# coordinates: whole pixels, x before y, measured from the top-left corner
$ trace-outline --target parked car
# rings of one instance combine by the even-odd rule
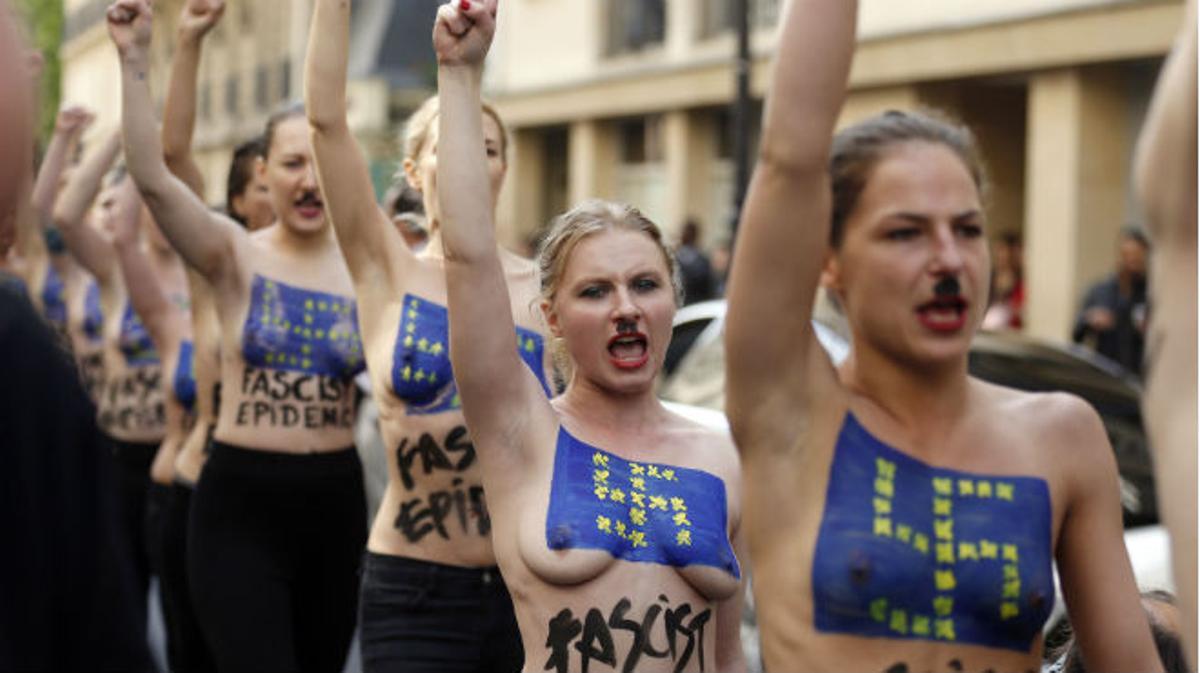
[[[970,374],[986,381],[1028,391],[1066,391],[1087,400],[1100,414],[1116,456],[1119,471],[1126,545],[1140,589],[1174,589],[1170,571],[1168,536],[1159,521],[1151,458],[1140,411],[1141,387],[1138,381],[1116,364],[1081,347],[1053,344],[1019,333],[982,332],[977,335],[969,353]],[[663,400],[720,411],[724,410],[724,355],[723,336],[727,302],[721,299],[686,306],[678,311],[658,393]],[[850,353],[847,327],[832,319],[812,321],[816,336],[836,365]],[[743,639],[748,657],[758,649],[751,597],[748,597],[748,613],[743,625]],[[1065,613],[1061,592],[1045,629],[1049,633],[1059,626]]]

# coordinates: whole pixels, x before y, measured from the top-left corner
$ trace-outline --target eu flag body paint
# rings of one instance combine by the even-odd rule
[[[815,549],[812,574],[815,627],[820,631],[861,636],[929,640],[1028,651],[1052,609],[1054,598],[1051,539],[1051,505],[1048,485],[1040,478],[981,475],[933,467],[904,454],[872,436],[848,413],[836,444],[824,511]]]
[[[98,283],[94,279],[88,281],[84,302],[83,332],[90,342],[97,343],[103,339],[103,316],[100,297],[100,291]]]
[[[607,552],[618,559],[674,566],[704,565],[716,567],[740,578],[740,569],[727,533],[727,502],[724,481],[704,471],[661,464],[631,462],[580,441],[560,427],[546,525],[547,546],[551,549],[593,549]]]
[[[407,415],[428,415],[461,409],[461,402],[453,375],[449,353],[449,318],[447,308],[433,302],[408,294],[404,296],[400,326],[393,355],[392,382],[394,394],[406,402]],[[544,374],[544,340],[540,334],[517,326],[516,331],[519,355],[537,378],[546,395],[550,397],[550,389]]]
[[[42,302],[45,318],[60,334],[66,334],[67,310],[65,299],[65,286],[60,276],[53,265],[48,265],[42,292]]]
[[[193,342],[184,340],[181,344],[179,358],[173,377],[173,389],[177,400],[190,412],[194,410],[196,397],[196,383],[194,371],[194,351]]]
[[[134,310],[131,304],[127,304],[122,320],[119,341],[119,347],[125,358],[127,364],[131,366],[139,366],[155,364],[159,363],[159,356],[145,326]]]
[[[244,326],[243,357],[248,364],[266,369],[284,370],[340,378],[351,378],[364,369],[363,349],[359,335],[355,302],[351,298],[299,288],[256,275],[252,283],[250,306]]]

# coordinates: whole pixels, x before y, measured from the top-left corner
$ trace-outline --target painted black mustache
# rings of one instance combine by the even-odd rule
[[[935,285],[934,290],[935,297],[954,297],[961,294],[960,284],[956,277],[952,276],[945,276]]]
[[[626,320],[619,320],[617,324],[617,330],[618,334],[633,333],[637,332],[637,325],[636,321]]]

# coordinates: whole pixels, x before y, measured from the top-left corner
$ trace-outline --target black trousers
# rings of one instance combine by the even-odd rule
[[[117,510],[120,527],[119,543],[125,545],[128,551],[122,557],[129,559],[135,581],[135,591],[139,601],[136,607],[143,639],[146,627],[146,600],[151,572],[150,549],[152,545],[146,533],[152,527],[147,506],[150,495],[150,468],[159,444],[127,442],[107,437],[114,463],[114,478]]]
[[[367,552],[363,561],[360,632],[363,673],[473,672],[484,673],[504,673],[520,671],[524,662],[523,648],[510,596],[497,567],[465,568]]]
[[[168,490],[162,519],[159,575],[160,589],[167,632],[167,652],[169,667],[173,673],[199,673],[215,670],[215,664],[202,634],[192,601],[187,572],[187,530],[193,486],[177,481]]]
[[[212,453],[197,485],[192,502],[187,553],[189,578],[196,612],[219,671],[341,671],[354,630],[357,602],[357,570],[366,535],[366,517],[361,466],[354,447],[330,453],[295,455],[242,448],[214,441]]]

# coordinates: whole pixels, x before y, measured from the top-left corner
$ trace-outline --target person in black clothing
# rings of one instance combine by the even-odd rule
[[[1077,343],[1087,343],[1099,353],[1118,363],[1135,374],[1141,374],[1147,310],[1147,257],[1149,245],[1145,235],[1138,229],[1130,227],[1122,231],[1118,247],[1118,268],[1114,273],[1092,286],[1086,294],[1073,331],[1073,340]]]
[[[699,225],[693,220],[689,219],[684,225],[681,235],[680,243],[675,252],[683,282],[684,304],[690,304],[710,299],[716,296],[715,280],[710,260],[700,247],[699,238]]]

